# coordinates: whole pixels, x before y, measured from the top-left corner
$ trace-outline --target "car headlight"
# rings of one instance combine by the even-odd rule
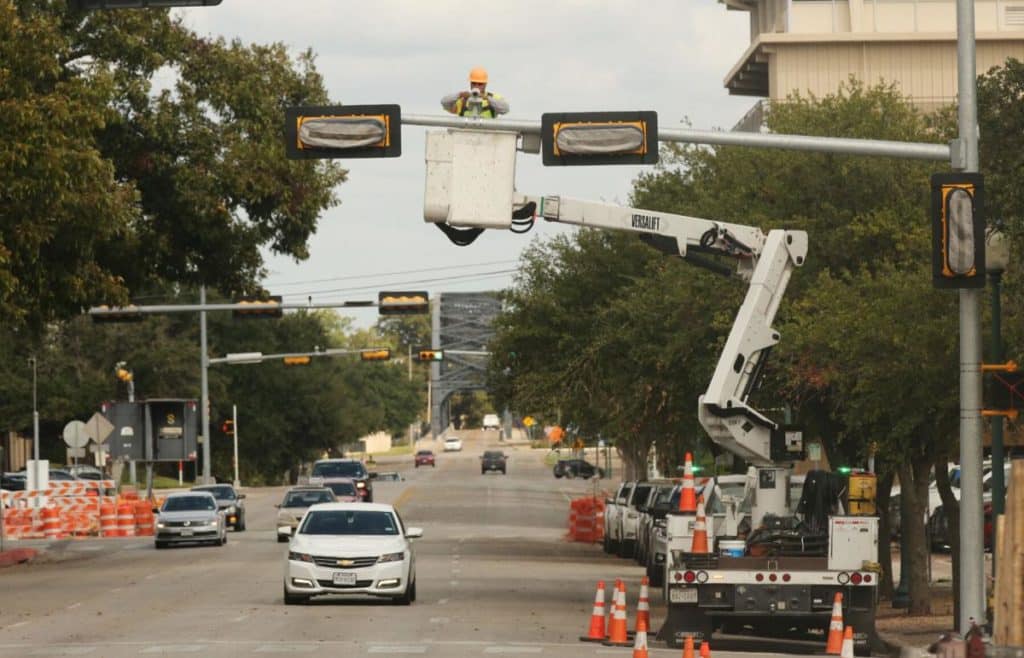
[[[365,482],[363,482],[359,481],[361,482],[356,482],[356,487],[359,488],[365,488],[366,486]]]
[[[313,559],[311,555],[297,552],[293,551],[289,551],[288,558],[289,560],[307,562],[312,563]]]
[[[377,563],[397,562],[403,561],[405,557],[404,551],[403,551],[393,553],[381,555],[379,559]]]
[[[232,505],[233,506],[229,506],[226,510],[226,514],[233,515],[237,513],[237,509],[236,506]]]
[[[158,521],[156,524],[156,528],[159,529],[164,529],[168,526],[163,522]]]

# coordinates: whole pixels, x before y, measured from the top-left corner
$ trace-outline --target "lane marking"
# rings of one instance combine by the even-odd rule
[[[424,645],[371,645],[368,649],[368,653],[399,654],[425,654],[429,648]]]
[[[80,602],[76,602],[66,607],[67,610],[72,610],[77,608],[81,606],[83,604]]]
[[[157,575],[155,574],[150,574],[145,576],[145,580],[151,580],[157,577]]]
[[[143,649],[140,653],[148,654],[159,653],[197,653],[205,651],[209,648],[205,645],[200,644],[198,645],[153,645]]]
[[[25,620],[23,621],[17,622],[6,627],[2,630],[7,630],[21,627],[29,624],[31,621]]]
[[[484,648],[483,652],[485,654],[501,654],[505,655],[510,654],[537,654],[543,652],[543,648],[534,646],[492,646]]]
[[[253,653],[311,653],[317,650],[317,645],[274,645],[264,644],[254,649]]]
[[[448,603],[450,599],[446,598],[442,598],[437,601],[438,606],[439,605],[444,605]],[[29,623],[27,622],[21,622],[24,623]]]
[[[109,592],[114,593],[121,591],[122,591],[122,588],[120,587],[117,587],[110,589]]]
[[[77,647],[61,647],[49,648],[45,647],[32,650],[29,655],[49,656],[58,655],[85,655],[94,652],[97,647],[91,646],[81,646]]]
[[[250,615],[246,614],[239,616],[232,619],[231,620],[231,621],[236,623],[241,622],[249,618]]]
[[[446,624],[450,622],[450,617],[433,617],[429,619],[429,623],[436,624]]]
[[[459,581],[457,580],[452,580],[451,579],[450,584],[452,587],[456,587],[459,585]]]

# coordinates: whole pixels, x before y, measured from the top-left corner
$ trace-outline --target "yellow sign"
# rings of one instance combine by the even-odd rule
[[[530,416],[528,416],[523,419],[523,425],[527,427],[531,427],[536,424],[536,421]]]

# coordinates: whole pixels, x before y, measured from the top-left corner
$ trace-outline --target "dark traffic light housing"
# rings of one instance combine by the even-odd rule
[[[546,166],[600,165],[619,164],[657,164],[659,157],[658,123],[656,111],[633,111],[629,112],[596,112],[544,113],[541,118],[542,162]]]
[[[444,361],[444,354],[443,350],[420,350],[418,353],[418,360],[430,362],[435,361]]]
[[[286,108],[285,113],[286,156],[291,159],[373,158],[388,157],[397,157],[401,155],[401,114],[400,105],[305,106]]]

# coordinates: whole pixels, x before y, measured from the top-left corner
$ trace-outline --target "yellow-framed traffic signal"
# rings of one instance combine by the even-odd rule
[[[393,315],[424,314],[429,312],[429,296],[427,291],[383,291],[378,294],[378,305],[379,315]]]
[[[657,164],[659,157],[658,124],[657,113],[653,111],[634,111],[630,112],[594,112],[544,113],[541,118],[542,161],[545,166],[604,165],[613,164]]]
[[[264,297],[245,297],[234,302],[242,308],[237,308],[232,311],[234,317],[240,319],[266,319],[270,318],[275,319],[283,317],[282,300],[282,296],[268,296]],[[249,305],[261,305],[263,308],[244,308]],[[274,307],[267,307],[267,305],[274,305]]]
[[[364,361],[383,361],[390,360],[391,356],[391,349],[372,349],[370,350],[364,350],[360,352],[360,358]]]
[[[312,357],[307,355],[301,356],[293,356],[283,357],[283,361],[284,365],[292,366],[299,365],[308,365],[311,363]]]
[[[291,159],[331,159],[400,157],[401,153],[401,106],[393,105],[307,106],[287,108],[285,112],[286,156]]]
[[[444,361],[444,354],[443,350],[418,350],[418,360],[427,362],[438,361]]]
[[[976,173],[959,173],[935,173],[931,179],[933,285],[938,288],[983,288],[985,284],[985,228],[983,175]]]

